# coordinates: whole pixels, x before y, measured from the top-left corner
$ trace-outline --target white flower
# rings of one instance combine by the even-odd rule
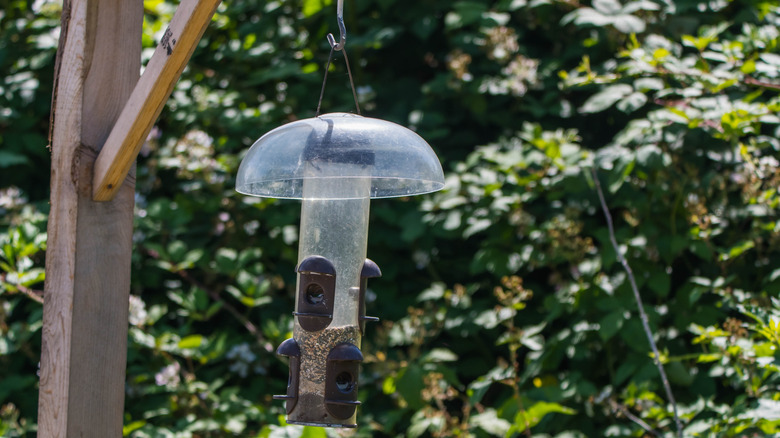
[[[129,323],[136,326],[142,326],[146,321],[148,315],[146,310],[144,301],[140,297],[133,295],[129,295]]]
[[[180,366],[178,362],[174,362],[160,370],[155,376],[155,383],[159,386],[166,386],[170,388],[174,387],[180,383],[180,378],[179,374],[180,370]]]
[[[232,347],[226,355],[227,359],[234,359],[245,362],[252,362],[256,359],[256,355],[251,351],[250,346],[246,343],[242,343],[236,345]]]
[[[25,197],[22,194],[20,189],[16,187],[10,187],[0,190],[0,208],[10,209],[25,204],[27,201]]]
[[[247,363],[239,361],[235,362],[229,366],[229,370],[234,373],[239,375],[240,377],[244,378],[248,375],[248,371],[249,367]]]
[[[250,345],[246,343],[242,343],[234,346],[230,349],[226,355],[227,359],[234,361],[229,367],[229,370],[237,374],[243,378],[247,377],[250,367],[257,357],[251,350]],[[252,368],[257,372],[257,367]]]

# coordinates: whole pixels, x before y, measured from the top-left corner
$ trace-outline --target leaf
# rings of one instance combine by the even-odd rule
[[[722,354],[718,353],[713,353],[711,354],[702,354],[697,357],[697,362],[700,363],[704,363],[717,361],[721,359],[722,358]]]
[[[429,351],[422,359],[423,362],[452,362],[458,360],[458,356],[450,350],[445,348],[436,348]]]
[[[619,110],[626,113],[630,113],[644,106],[647,101],[647,97],[644,93],[638,92],[634,92],[618,101],[616,106]]]
[[[473,321],[476,325],[489,329],[494,328],[499,324],[515,316],[516,312],[513,308],[502,307],[497,309],[491,309],[485,310],[478,315]]]
[[[610,107],[617,102],[633,92],[633,88],[629,85],[625,84],[615,84],[605,88],[589,98],[588,98],[579,111],[582,113],[593,113],[600,112]]]
[[[665,166],[663,152],[656,144],[649,144],[641,147],[636,151],[636,160],[638,165],[652,169],[659,169]]]
[[[776,68],[780,68],[780,55],[773,53],[766,52],[759,54],[759,58],[766,63]]]
[[[584,8],[575,9],[575,10],[564,16],[561,20],[561,24],[568,24],[569,22],[573,22],[578,25],[586,24],[599,27],[608,25],[612,23],[611,17],[609,17],[591,8],[585,7]]]
[[[515,418],[515,425],[523,428],[527,427],[531,428],[537,425],[543,418],[545,416],[552,413],[560,413],[568,415],[572,415],[576,414],[576,411],[570,408],[561,405],[557,403],[545,402],[541,401],[536,403],[528,409],[524,411],[520,411]]]
[[[421,395],[420,391],[424,386],[424,372],[419,366],[412,364],[399,373],[395,383],[398,392],[405,400],[411,409],[419,410],[425,405]]]
[[[493,225],[493,223],[490,219],[484,218],[483,219],[469,218],[467,227],[463,232],[463,237],[468,238],[475,234],[483,231],[487,229]]]
[[[737,79],[730,79],[725,81],[724,81],[712,88],[711,87],[711,92],[714,93],[718,93],[727,88],[738,84],[738,83]]]
[[[485,411],[471,417],[469,423],[477,427],[494,436],[503,436],[507,434],[511,426],[510,422],[502,418],[498,417],[495,409],[486,409]]]
[[[437,421],[436,417],[430,417],[426,416],[424,411],[418,411],[412,417],[410,426],[406,432],[406,436],[410,438],[417,438],[423,435],[428,430],[437,426]]]
[[[0,150],[0,168],[10,167],[17,165],[29,164],[30,160],[26,156],[19,154],[15,152],[4,150]]]
[[[300,438],[328,438],[324,428],[320,427],[304,426],[303,431]]]
[[[528,4],[528,0],[512,0],[508,7],[507,8],[508,10],[513,11],[521,8],[526,6]]]
[[[139,421],[135,421],[128,424],[123,427],[123,436],[128,436],[134,431],[139,429],[147,424],[148,423],[144,420],[137,420]]]
[[[520,343],[524,346],[530,350],[535,351],[542,351],[544,347],[544,338],[540,335],[536,335],[532,336],[524,334],[520,339]]]
[[[627,34],[636,34],[644,32],[646,28],[645,22],[640,18],[633,15],[625,14],[621,14],[623,15],[616,16],[612,22],[615,28],[620,31]]]
[[[321,10],[326,6],[331,4],[333,0],[304,0],[303,5],[302,11],[304,16],[307,17],[311,16],[315,14]]]
[[[621,11],[622,7],[621,3],[616,0],[593,0],[592,4],[594,9],[606,15],[616,15]]]
[[[751,240],[745,240],[736,245],[729,249],[729,251],[720,255],[720,260],[724,261],[731,260],[738,257],[747,251],[755,247],[755,243]]]
[[[632,362],[624,362],[618,367],[612,380],[613,385],[621,385],[625,380],[634,375],[638,367],[635,362],[631,361]]]
[[[185,254],[184,259],[181,264],[183,267],[190,268],[201,259],[205,255],[205,251],[201,249],[196,249],[189,251]]]
[[[671,53],[670,51],[664,48],[659,48],[654,50],[652,55],[654,60],[657,61],[662,61],[672,54]]]
[[[237,260],[238,254],[236,250],[231,248],[219,248],[216,253],[214,259],[216,263],[217,268],[219,272],[227,274],[233,272],[237,267]]]
[[[37,380],[35,376],[23,375],[19,375],[14,379],[3,379],[0,382],[0,401],[7,402],[9,395],[23,392],[26,388],[32,387],[36,384]]]
[[[396,391],[395,379],[391,376],[389,376],[383,380],[382,389],[383,393],[387,395],[395,393]]]
[[[283,416],[281,422],[280,420],[280,424],[284,424],[285,426],[281,427],[273,426],[273,430],[269,433],[268,438],[300,438],[301,436],[303,427],[295,425],[287,425],[283,420]]]
[[[203,341],[203,335],[190,335],[181,339],[177,344],[178,348],[185,349],[197,348],[200,347]]]
[[[666,297],[669,293],[671,285],[671,275],[661,270],[655,270],[650,276],[648,280],[648,287],[655,292],[658,296],[662,297]]]
[[[180,240],[175,240],[169,244],[167,250],[171,261],[177,262],[182,261],[187,251],[187,245],[184,241]]]
[[[669,380],[673,383],[677,385],[684,386],[689,386],[693,383],[695,376],[690,373],[687,369],[681,362],[677,361],[672,361],[665,366],[668,376]]]
[[[413,242],[426,233],[426,227],[418,211],[415,210],[408,213],[402,217],[399,224],[400,224],[402,230],[400,236],[403,241],[409,243]]]
[[[613,311],[604,317],[599,322],[599,328],[598,332],[600,337],[605,341],[610,339],[612,337],[622,328],[624,320],[623,310],[618,309]]]
[[[445,25],[448,30],[452,30],[473,24],[482,19],[484,13],[487,9],[486,5],[481,2],[471,1],[459,1],[453,5],[454,10],[446,15],[445,20]]]
[[[444,229],[449,231],[454,230],[460,227],[462,219],[463,213],[457,210],[453,210],[448,213],[445,221],[443,225]]]
[[[717,41],[717,38],[713,36],[696,37],[689,35],[683,35],[682,42],[684,46],[692,47],[696,48],[700,52],[707,48],[711,43]]]
[[[649,77],[651,78],[639,78],[635,81],[633,85],[635,89],[639,91],[660,90],[664,89],[664,83],[662,79]]]
[[[620,155],[613,165],[613,168],[608,175],[608,183],[607,188],[610,193],[616,193],[631,173],[635,165],[635,161],[632,155]]]
[[[440,282],[432,283],[430,287],[419,294],[417,298],[418,302],[430,301],[434,301],[442,298],[446,291],[446,285]]]
[[[485,376],[481,376],[475,380],[469,385],[468,392],[470,402],[473,404],[479,403],[490,388],[494,381],[494,380]]]
[[[762,398],[758,400],[758,407],[750,412],[744,414],[746,418],[752,419],[756,419],[760,418],[772,421],[780,420],[780,401]]]
[[[661,9],[660,5],[652,1],[648,0],[631,0],[620,10],[624,13],[632,13],[640,11],[656,11]]]

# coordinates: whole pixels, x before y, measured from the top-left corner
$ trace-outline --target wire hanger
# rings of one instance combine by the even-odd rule
[[[320,95],[315,116],[316,117],[320,115],[320,110],[323,97],[329,69],[332,59],[334,51],[341,51],[343,52],[350,84],[356,108],[356,113],[360,116],[360,108],[347,54],[345,49],[346,41],[346,29],[343,16],[343,0],[338,0],[337,5],[337,18],[340,35],[340,39],[337,43],[332,33],[327,34],[328,42],[331,48],[325,71]]]

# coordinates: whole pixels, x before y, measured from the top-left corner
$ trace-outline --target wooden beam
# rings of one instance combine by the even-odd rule
[[[221,0],[185,0],[180,3],[168,28],[110,134],[96,162],[93,181],[94,201],[106,201],[112,199],[133,164],[143,144],[212,17]]]
[[[138,80],[140,65],[143,4],[136,0],[65,0],[63,7],[63,22],[53,111],[56,116],[52,130],[51,205],[49,218],[42,342],[38,429],[38,437],[114,437],[122,435],[128,321],[127,323],[134,198],[134,177],[132,173],[114,200],[106,203],[92,202],[92,168],[99,150]]]

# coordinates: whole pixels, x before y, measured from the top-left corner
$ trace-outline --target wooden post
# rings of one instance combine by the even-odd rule
[[[92,170],[96,157],[139,77],[143,4],[140,0],[65,0],[55,97],[52,139],[51,211],[49,216],[39,404],[39,437],[118,437],[122,435],[128,319],[128,303],[134,198],[134,171],[129,175],[115,198],[109,202],[92,202]]]

